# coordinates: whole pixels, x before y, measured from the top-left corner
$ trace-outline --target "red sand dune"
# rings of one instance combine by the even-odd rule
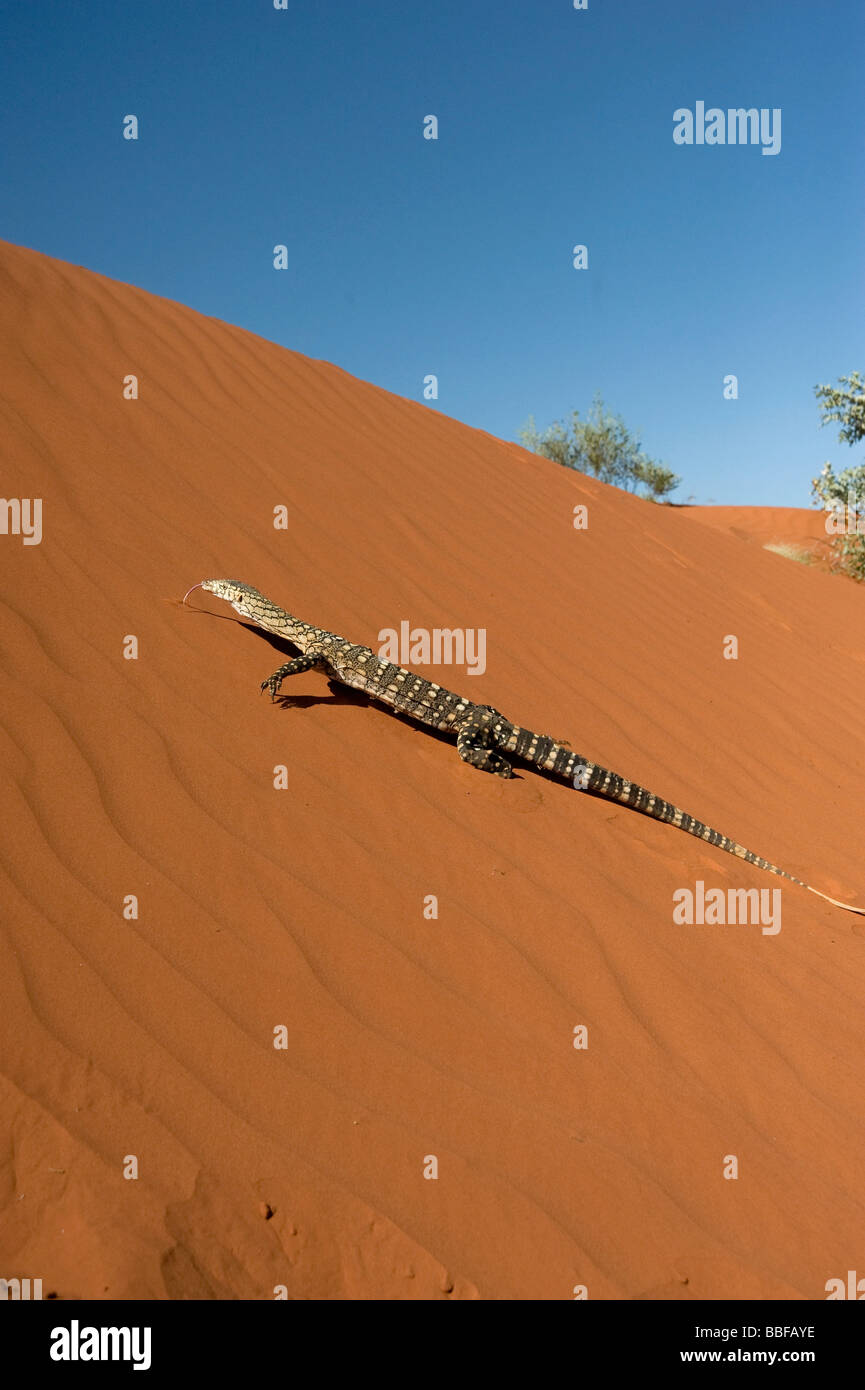
[[[753,542],[765,547],[776,545],[789,547],[794,552],[826,564],[831,539],[825,529],[826,513],[815,508],[700,505],[677,508],[681,514],[718,528],[740,539]]]
[[[778,887],[779,881],[664,825],[526,772],[508,784],[461,764],[454,747],[308,673],[291,680],[285,707],[257,693],[283,652],[198,590],[195,612],[177,602],[191,584],[211,575],[244,579],[300,616],[374,646],[383,627],[486,627],[486,674],[436,667],[429,675],[647,785],[825,892],[863,904],[863,591],[589,479],[219,321],[29,250],[0,244],[4,495],[44,499],[42,544],[0,535],[4,842],[2,849],[0,1276],[39,1277],[59,1298],[268,1297],[283,1283],[293,1299],[570,1299],[577,1283],[594,1299],[823,1298],[825,1281],[862,1266],[864,928],[861,920],[786,885],[782,929],[675,925],[672,895],[680,887]],[[140,378],[140,399],[122,399],[127,374]],[[722,659],[726,635],[739,638],[739,660]],[[572,526],[576,504],[589,505],[588,530]],[[123,1179],[125,1156],[137,1155],[139,1179]],[[139,898],[138,920],[122,916],[127,894]],[[289,508],[289,530],[271,524],[278,505]],[[739,1180],[722,1177],[729,1154],[738,1156]],[[438,1156],[438,1179],[423,1178],[426,1155]],[[278,764],[288,766],[288,790],[272,786]],[[571,1045],[578,1024],[588,1026],[588,1049]]]

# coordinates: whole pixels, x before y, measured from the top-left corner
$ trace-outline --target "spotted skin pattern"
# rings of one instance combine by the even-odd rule
[[[275,698],[285,678],[318,667],[332,678],[430,727],[455,737],[459,756],[471,766],[506,779],[514,776],[507,754],[607,800],[616,802],[673,826],[746,862],[803,887],[843,909],[865,915],[865,910],[831,898],[637,784],[582,757],[561,742],[513,724],[493,707],[477,704],[400,666],[379,659],[369,647],[352,644],[337,634],[311,626],[274,604],[251,586],[233,580],[211,579],[197,585],[229,603],[243,618],[297,646],[302,654],[282,666],[260,686]]]

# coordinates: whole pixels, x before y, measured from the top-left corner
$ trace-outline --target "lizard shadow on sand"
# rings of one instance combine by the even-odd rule
[[[364,692],[353,689],[334,679],[328,679],[329,695],[294,695],[282,692],[272,703],[285,710],[310,708],[321,704],[325,705],[375,707],[409,727],[416,733],[429,737],[453,749],[453,735],[422,724],[411,716],[391,707],[385,707]],[[265,642],[287,660],[299,655],[300,649],[288,640],[267,632],[251,624],[240,622],[239,626]],[[546,782],[562,785],[552,772],[521,760],[508,753],[508,759],[512,765],[512,781],[526,780],[525,772],[529,771]],[[583,794],[595,800],[610,802],[599,794],[585,787]],[[647,814],[639,808],[626,808]],[[615,809],[620,810],[621,806],[616,804]]]
[[[356,706],[374,708],[392,718],[396,718],[415,732],[431,738],[453,749],[453,735],[421,724],[411,716],[393,708],[384,706],[365,693],[348,686],[335,679],[327,679],[329,695],[294,695],[285,691],[276,697],[272,704],[284,710],[305,709],[319,705]],[[245,623],[240,623],[246,630],[263,640],[287,660],[299,655],[299,648],[289,641]],[[522,780],[521,775],[514,769],[514,779]]]
[[[384,712],[386,707],[380,704],[365,693],[349,687],[334,679],[328,679],[329,696],[280,694],[273,703],[285,710],[308,708],[321,704],[375,707]],[[398,719],[417,733],[433,738],[453,749],[453,735],[421,724],[411,716],[387,706],[388,717]],[[526,771],[546,782],[561,786],[561,781],[550,771],[522,761],[508,753],[508,760],[512,765],[512,781],[526,780]],[[290,642],[247,623],[240,623],[244,628],[256,637],[263,640],[284,657],[290,659],[298,654],[300,649]],[[625,806],[621,803],[612,802],[598,791],[580,787],[582,794],[594,801],[603,802],[615,812],[604,818],[611,822],[617,818],[615,813],[624,810],[655,820],[646,808]]]
[[[611,789],[605,792],[600,784],[595,787],[582,787],[576,777],[572,784],[592,798],[615,804],[615,810],[625,809],[654,820],[673,825],[680,829],[687,829],[683,822],[685,814],[671,803],[663,801],[661,813],[655,808],[661,799],[646,793],[646,789],[633,782],[628,784],[627,801],[621,798],[624,780],[619,774],[606,772],[605,784],[614,776],[616,780]],[[367,706],[378,702],[364,692],[359,692],[332,677],[328,680],[329,692],[328,697],[280,695],[277,702],[282,708],[307,707],[323,703],[337,705],[353,704]],[[747,851],[742,852],[742,846],[734,844],[731,839],[716,831],[717,840],[708,839],[706,843],[715,845],[804,887],[834,905],[857,914],[865,915],[865,909],[841,902],[798,880],[785,871]],[[258,638],[264,640],[276,651],[285,656],[295,657],[298,649],[297,644],[261,629],[257,625],[241,622],[241,626]],[[453,731],[445,732],[420,723],[416,719],[391,707],[390,712],[409,724],[418,733],[430,734],[441,742],[452,743]],[[570,770],[581,766],[580,755],[573,752],[568,742],[547,736],[532,736],[550,738],[552,743],[559,745],[554,755],[557,762],[561,751],[567,750],[568,756],[565,764]],[[550,769],[539,767],[533,762],[527,762],[531,769],[545,779],[549,777],[559,782],[569,780],[557,775]],[[706,827],[692,817],[687,818],[702,829],[690,831],[702,841],[705,837]],[[594,778],[606,770],[585,760],[585,771],[590,767]],[[643,804],[634,804],[630,799],[635,791],[643,797]],[[652,803],[651,811],[644,798],[648,795]],[[680,814],[682,819],[676,820],[672,813]],[[547,758],[554,753],[551,747],[547,752]]]

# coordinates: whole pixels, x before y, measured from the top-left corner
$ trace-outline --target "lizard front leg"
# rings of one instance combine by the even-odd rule
[[[324,654],[320,652],[309,652],[286,663],[267,679],[261,683],[261,690],[270,689],[272,701],[280,689],[282,681],[288,676],[304,672],[324,662]]]
[[[514,775],[511,766],[503,756],[496,751],[496,735],[494,731],[495,720],[501,717],[494,711],[477,710],[459,728],[457,736],[457,750],[462,760],[470,765],[503,778],[510,778]]]

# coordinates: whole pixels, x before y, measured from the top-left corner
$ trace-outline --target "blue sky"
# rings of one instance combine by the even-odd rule
[[[426,374],[439,377],[439,399],[427,406],[511,440],[531,412],[541,425],[588,407],[596,390],[640,433],[645,449],[684,477],[675,500],[808,506],[811,478],[827,458],[842,467],[861,460],[829,426],[821,430],[812,386],[864,366],[862,241],[865,206],[864,7],[859,0],[736,0],[722,7],[705,0],[591,0],[583,12],[569,0],[292,0],[280,11],[268,0],[155,0],[128,6],[105,0],[0,5],[0,236],[178,300],[419,401]],[[673,111],[715,106],[781,109],[781,150],[772,157],[755,146],[673,144]],[[571,247],[587,244],[589,269],[573,270]],[[122,139],[122,119],[138,116],[139,140]],[[422,139],[423,117],[438,117],[439,140]],[[723,400],[723,377],[738,376],[739,399]],[[275,244],[288,246],[289,269],[273,270]]]

